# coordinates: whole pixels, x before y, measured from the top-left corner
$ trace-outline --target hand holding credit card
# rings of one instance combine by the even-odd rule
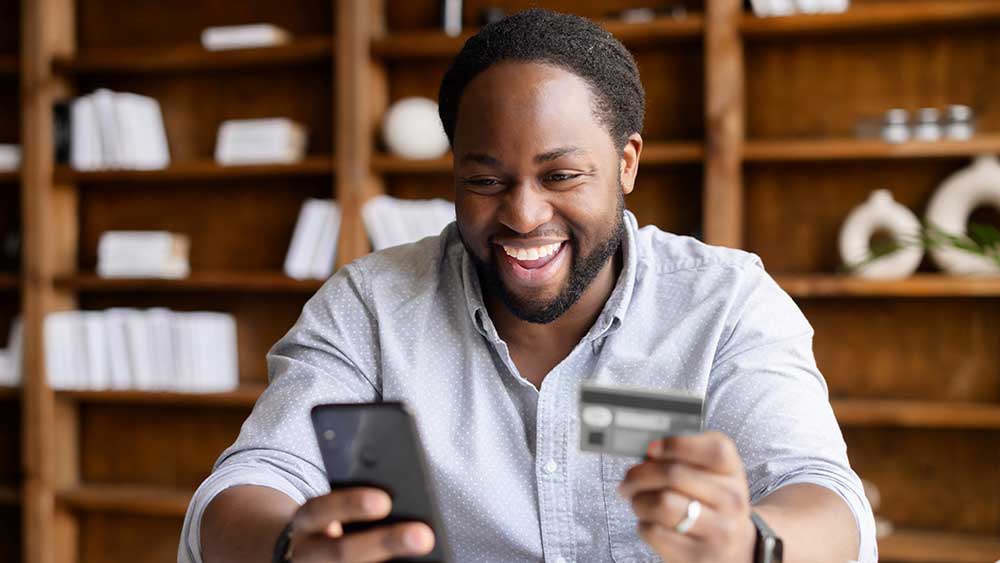
[[[632,457],[644,457],[650,443],[669,436],[696,434],[702,431],[703,419],[703,399],[679,392],[644,389],[633,387],[603,385],[586,382],[580,385],[579,409],[580,429],[580,450]]]

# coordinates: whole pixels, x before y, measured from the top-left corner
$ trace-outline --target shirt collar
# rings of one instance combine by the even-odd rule
[[[638,227],[636,217],[627,209],[624,213],[625,234],[622,243],[623,266],[613,291],[594,325],[585,337],[585,340],[594,340],[617,330],[623,321],[631,300],[636,280],[638,259],[637,236]],[[461,253],[461,274],[467,309],[473,324],[479,332],[493,341],[500,341],[499,336],[490,318],[484,302],[478,276],[475,265],[461,241],[457,226],[453,224],[453,233]]]

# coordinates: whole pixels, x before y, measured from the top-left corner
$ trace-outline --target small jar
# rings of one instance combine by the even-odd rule
[[[920,109],[917,115],[917,122],[914,127],[913,136],[915,140],[924,141],[936,141],[940,139],[942,135],[942,130],[940,122],[940,113],[938,109],[929,107]]]
[[[956,140],[968,140],[975,134],[975,127],[973,123],[973,114],[970,106],[960,105],[949,105],[946,111],[946,120],[944,130],[944,136],[949,139]]]
[[[889,143],[904,143],[910,139],[910,132],[908,124],[909,120],[909,111],[899,108],[895,108],[887,111],[885,114],[881,131],[881,136],[883,140]]]

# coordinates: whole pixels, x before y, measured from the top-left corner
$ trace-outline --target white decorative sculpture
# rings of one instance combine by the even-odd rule
[[[921,228],[918,218],[906,207],[895,202],[889,190],[875,190],[866,202],[851,211],[841,229],[839,239],[840,254],[845,265],[855,268],[855,274],[865,278],[880,279],[891,279],[904,278],[913,274],[922,260],[924,252],[919,242]],[[870,241],[873,234],[880,230],[888,232],[895,240],[900,248],[886,255],[871,259]]]
[[[419,97],[409,97],[400,100],[390,106],[383,120],[383,137],[388,149],[397,156],[409,159],[431,159],[443,156],[449,150],[449,143],[439,117],[437,104],[431,99]]]
[[[928,206],[926,218],[929,227],[937,229],[949,235],[966,236],[968,218],[975,209],[982,206],[990,206],[1000,211],[1000,163],[996,156],[982,156],[977,158],[971,166],[957,172],[945,180],[933,196]],[[949,245],[940,245],[930,250],[935,263],[944,271],[955,275],[1000,274],[1000,264],[993,260]]]

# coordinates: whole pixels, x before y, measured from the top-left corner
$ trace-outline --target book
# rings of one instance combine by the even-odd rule
[[[438,235],[445,226],[455,220],[454,203],[443,199],[423,200],[406,200],[393,198],[389,196],[378,196],[368,201],[362,208],[362,218],[375,250],[379,250],[416,241],[426,237]]]
[[[23,324],[19,316],[13,320],[10,327],[6,349],[0,350],[0,387],[18,387],[21,383],[21,379],[23,351],[22,347],[23,337]]]
[[[163,231],[107,231],[101,234],[98,244],[98,257],[97,272],[100,277],[165,278],[183,278],[190,275],[189,253],[190,243],[187,236]]]
[[[14,144],[0,144],[0,172],[15,172],[20,169],[22,158],[22,151],[20,145]]]
[[[209,27],[201,32],[201,43],[206,50],[212,51],[247,48],[255,48],[280,45],[289,43],[292,36],[287,30],[271,24],[261,23],[244,25]]]
[[[340,210],[334,201],[311,198],[305,201],[300,210],[284,265],[285,274],[294,279],[323,279],[332,274],[340,223]]]
[[[221,165],[253,165],[296,162],[304,159],[307,141],[307,130],[303,125],[286,118],[227,120],[219,128],[215,151],[215,160]]]
[[[119,93],[106,89],[98,89],[94,93],[77,98],[69,104],[69,118],[65,118],[61,104],[54,108],[57,159],[64,158],[68,149],[68,162],[77,170],[123,169],[160,169],[169,165],[170,159],[162,112],[159,104],[154,98],[130,93]],[[68,136],[68,144],[62,140]]]

